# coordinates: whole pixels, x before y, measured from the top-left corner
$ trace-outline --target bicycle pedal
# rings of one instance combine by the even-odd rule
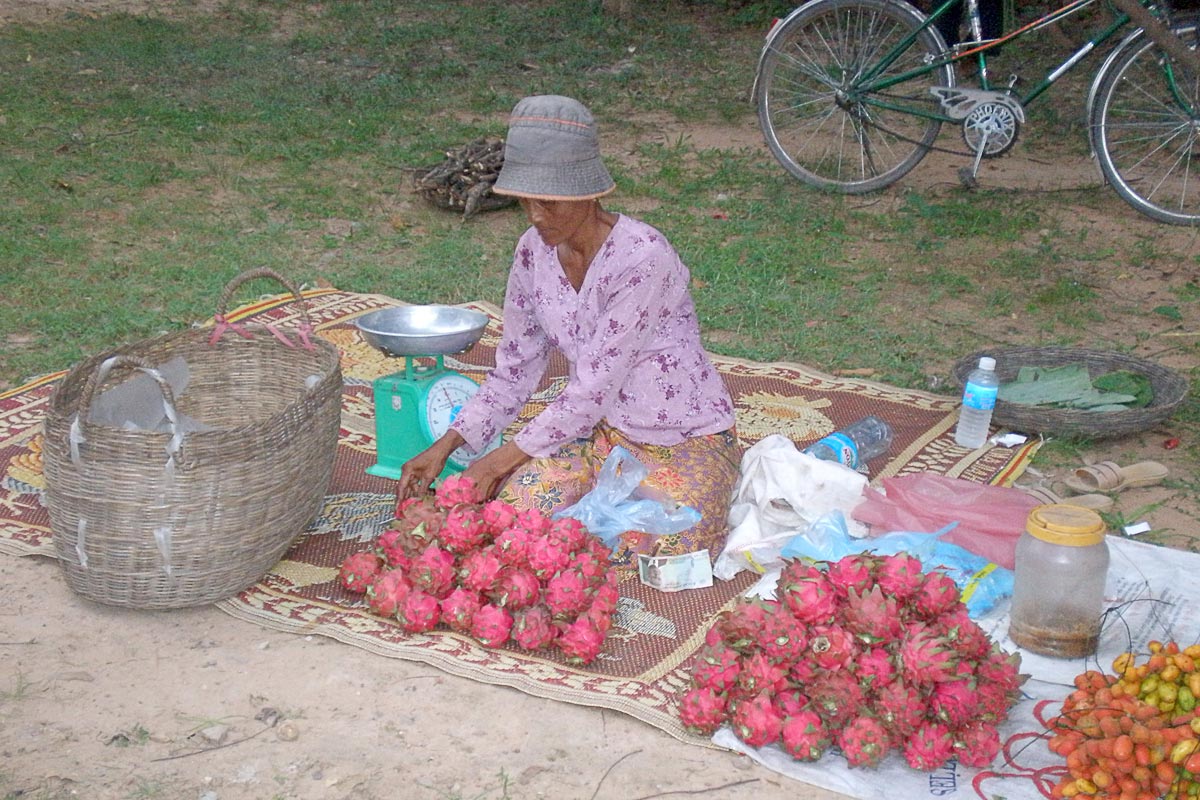
[[[958,169],[957,174],[960,182],[967,190],[974,190],[979,187],[979,183],[974,171],[971,167],[963,166]]]

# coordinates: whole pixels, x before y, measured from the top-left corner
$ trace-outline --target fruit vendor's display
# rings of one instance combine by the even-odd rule
[[[1001,747],[996,728],[1020,694],[1019,656],[1006,654],[969,618],[954,581],[938,570],[923,574],[920,561],[906,554],[890,556],[854,554],[832,563],[786,562],[773,601],[743,599],[717,619],[692,666],[692,683],[679,702],[680,720],[693,732],[708,735],[727,722],[739,738],[754,748],[776,743],[797,760],[813,761],[834,744],[852,766],[877,766],[889,752],[898,751],[913,769],[933,771],[955,755],[964,766],[990,765]]]
[[[1138,664],[1138,656],[1126,652],[1113,661],[1113,675],[1091,670],[1076,677],[1074,690],[1063,703],[1060,715],[1047,720],[1049,750],[1066,758],[1066,775],[1052,788],[1052,798],[1112,798],[1116,800],[1177,800],[1200,797],[1200,709],[1196,708],[1200,692],[1200,644],[1181,649],[1177,643],[1151,642],[1145,660]]]
[[[473,481],[457,475],[443,480],[434,496],[407,500],[398,505],[396,519],[378,538],[374,550],[352,554],[341,564],[340,581],[349,592],[365,593],[371,612],[398,620],[405,632],[426,632],[442,624],[491,648],[510,642],[528,651],[556,646],[571,664],[588,664],[600,653],[618,603],[617,575],[610,565],[611,551],[574,518],[552,520],[536,510],[518,512],[498,499],[483,504]]]

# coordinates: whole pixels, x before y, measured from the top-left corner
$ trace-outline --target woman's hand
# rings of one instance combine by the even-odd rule
[[[457,431],[451,429],[428,448],[410,459],[403,465],[397,491],[398,500],[421,496],[430,490],[433,483],[444,468],[451,453],[464,443]]]
[[[463,474],[473,480],[484,498],[489,499],[493,498],[505,479],[519,466],[528,460],[529,456],[513,442],[509,441],[471,464]]]

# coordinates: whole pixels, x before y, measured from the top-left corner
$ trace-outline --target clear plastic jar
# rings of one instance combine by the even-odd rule
[[[1096,511],[1066,504],[1036,506],[1028,515],[1026,530],[1018,539],[1009,636],[1020,648],[1052,657],[1077,658],[1093,654],[1098,646],[1104,602],[1104,591],[1109,563],[1105,524]]]

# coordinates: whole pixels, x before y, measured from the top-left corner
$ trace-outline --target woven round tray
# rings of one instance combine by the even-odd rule
[[[1026,366],[1049,367],[1083,364],[1093,379],[1110,372],[1124,370],[1145,376],[1151,383],[1154,399],[1144,408],[1100,412],[1076,409],[1046,408],[997,400],[992,422],[1026,434],[1076,435],[1099,439],[1120,437],[1146,430],[1167,419],[1186,396],[1189,386],[1188,381],[1178,373],[1151,361],[1113,352],[1061,347],[1030,347],[1026,348],[1006,348],[979,352],[960,359],[954,366],[954,378],[961,387],[982,356],[993,356],[996,360],[996,371],[1002,384],[1015,379],[1020,368]]]

